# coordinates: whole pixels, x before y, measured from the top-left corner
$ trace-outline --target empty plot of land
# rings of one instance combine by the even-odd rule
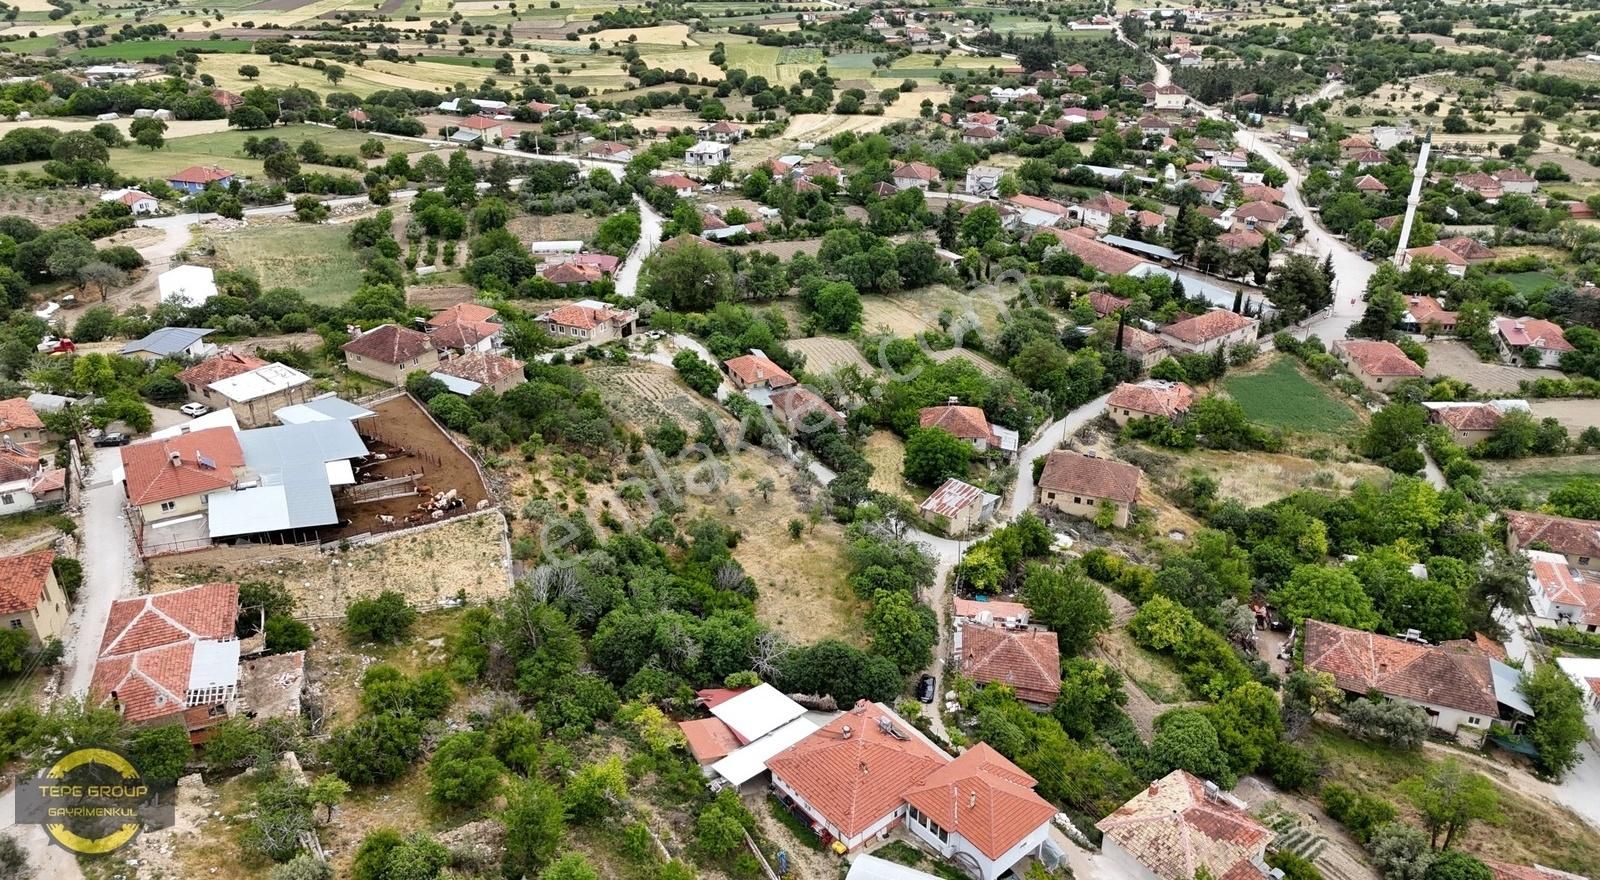
[[[1518,392],[1520,382],[1546,378],[1559,378],[1563,375],[1559,370],[1533,369],[1497,363],[1482,362],[1467,344],[1450,340],[1436,340],[1423,343],[1428,352],[1428,362],[1423,372],[1428,378],[1448,377],[1467,382],[1480,391],[1501,394]]]
[[[300,291],[311,303],[340,304],[359,288],[361,268],[350,247],[347,229],[339,226],[293,224],[253,226],[218,235],[213,239],[218,267],[247,272],[259,280],[264,288],[287,287]]]
[[[895,335],[909,337],[937,326],[905,306],[882,297],[870,296],[863,298],[863,316],[861,322],[863,328],[869,331],[887,330]]]
[[[788,349],[805,357],[807,370],[813,372],[832,372],[848,365],[857,367],[866,373],[872,371],[872,365],[854,344],[848,340],[832,337],[810,337],[787,341]]]
[[[930,356],[935,362],[943,363],[958,359],[968,361],[977,367],[984,375],[994,378],[1005,378],[1008,374],[1004,368],[980,354],[964,348],[955,348],[939,351],[930,352]]]
[[[1362,481],[1385,485],[1393,473],[1385,468],[1361,462],[1318,461],[1293,455],[1254,452],[1244,453],[1198,450],[1187,454],[1169,456],[1159,452],[1162,463],[1148,469],[1152,475],[1168,486],[1186,483],[1193,471],[1200,471],[1217,480],[1221,497],[1237,499],[1250,506],[1266,505],[1296,492],[1311,488],[1340,494]]]
[[[1600,400],[1563,399],[1561,400],[1534,400],[1529,402],[1532,413],[1536,419],[1554,418],[1574,434],[1578,433],[1590,427],[1600,426]]]
[[[1250,420],[1269,427],[1307,433],[1330,433],[1346,428],[1358,418],[1351,407],[1332,397],[1328,389],[1306,377],[1291,358],[1279,357],[1259,371],[1230,375],[1223,384],[1224,390],[1241,405]]]
[[[1600,477],[1600,455],[1576,455],[1557,457],[1541,457],[1510,461],[1483,461],[1485,483],[1492,485],[1514,487],[1530,493],[1536,502],[1573,479]]]

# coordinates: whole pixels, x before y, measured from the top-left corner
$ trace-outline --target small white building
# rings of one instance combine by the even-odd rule
[[[685,151],[685,161],[688,165],[702,167],[721,165],[731,161],[731,145],[713,141],[700,141]]]
[[[1558,553],[1531,549],[1526,552],[1530,566],[1527,578],[1530,592],[1530,615],[1536,625],[1543,627],[1572,627],[1591,634],[1600,631],[1600,578],[1569,564],[1565,556]]]
[[[127,205],[134,216],[139,216],[153,214],[159,212],[159,202],[155,197],[136,189],[123,188],[101,192],[100,201],[115,201]]]
[[[173,302],[186,307],[194,307],[202,304],[218,294],[218,290],[215,281],[213,269],[194,265],[183,265],[164,272],[158,277],[159,298],[161,302]]]
[[[1002,169],[991,166],[978,165],[970,167],[967,171],[964,190],[967,194],[984,197],[994,197],[998,195],[999,182],[1004,173]]]

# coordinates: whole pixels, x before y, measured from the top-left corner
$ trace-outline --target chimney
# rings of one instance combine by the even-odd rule
[[[1148,787],[1148,793],[1151,797],[1158,795],[1160,791],[1160,787],[1158,781],[1151,781]]]
[[[175,468],[180,467],[182,462],[181,455],[178,451],[173,451],[169,453],[169,464]]]
[[[970,810],[976,807],[978,796],[976,790],[970,792],[968,805]]]
[[[949,396],[947,399],[947,405],[952,406],[958,405],[959,399],[957,396]]]
[[[853,731],[849,725],[846,725],[841,728],[841,737],[843,740],[847,740],[851,738]]]

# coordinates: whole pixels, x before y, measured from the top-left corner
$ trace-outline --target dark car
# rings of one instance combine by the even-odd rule
[[[127,434],[120,432],[111,432],[103,434],[99,437],[94,439],[93,446],[98,447],[116,447],[128,445],[132,440]]]
[[[919,680],[917,687],[917,698],[922,702],[926,704],[932,703],[936,696],[936,679],[932,674],[924,673]]]

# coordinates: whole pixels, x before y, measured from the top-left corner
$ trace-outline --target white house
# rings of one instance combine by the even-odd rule
[[[976,165],[969,168],[967,172],[964,189],[967,194],[985,197],[993,197],[997,195],[1000,180],[1004,173],[1002,169],[991,166]]]
[[[191,265],[183,265],[164,272],[158,277],[159,298],[161,302],[173,302],[186,307],[192,307],[200,305],[217,295],[218,291],[215,281],[214,272],[211,268]]]
[[[1555,660],[1558,666],[1579,688],[1582,695],[1586,719],[1589,725],[1591,741],[1600,743],[1600,658],[1568,657],[1560,657]]]
[[[1531,549],[1525,552],[1531,566],[1527,577],[1530,594],[1530,614],[1536,625],[1546,627],[1573,627],[1589,633],[1600,631],[1600,578],[1568,563],[1567,558],[1559,553]]]
[[[692,166],[715,166],[731,162],[731,148],[729,144],[712,141],[700,141],[685,151],[685,162]]]
[[[1169,85],[1157,87],[1154,96],[1154,106],[1156,110],[1181,110],[1187,105],[1188,99],[1187,92],[1179,86]]]
[[[139,216],[157,213],[159,209],[159,202],[155,197],[136,189],[123,188],[101,192],[100,201],[117,201],[128,206],[133,216]]]

